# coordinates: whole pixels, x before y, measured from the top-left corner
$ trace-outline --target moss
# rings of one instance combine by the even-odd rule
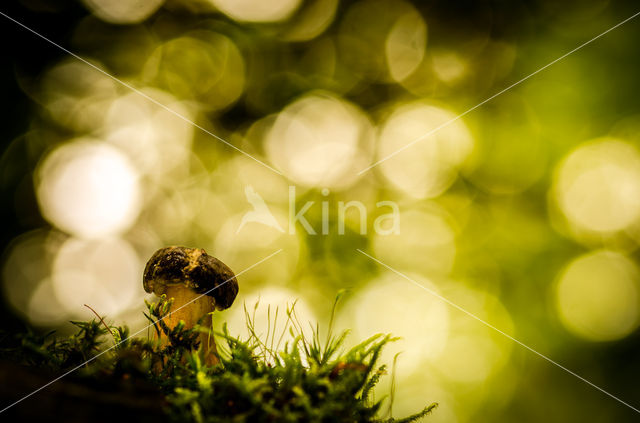
[[[199,334],[210,329],[198,327],[187,331],[180,325],[170,330],[162,320],[170,309],[172,303],[162,298],[158,303],[147,303],[147,316],[156,331],[165,333],[170,342],[161,345],[157,342],[130,337],[128,327],[109,325],[101,318],[86,322],[71,322],[78,327],[77,333],[65,339],[56,339],[53,334],[39,335],[30,332],[11,337],[14,342],[8,343],[6,337],[1,350],[2,357],[24,364],[63,373],[89,360],[78,372],[83,380],[110,379],[140,380],[153,384],[165,399],[164,411],[167,421],[188,422],[404,422],[420,420],[437,406],[432,404],[415,414],[402,419],[379,418],[385,398],[374,400],[372,393],[377,382],[386,375],[386,366],[377,364],[383,347],[394,339],[387,335],[376,335],[349,349],[343,348],[346,332],[334,336],[330,326],[326,339],[321,339],[317,325],[310,338],[304,335],[293,306],[286,310],[287,324],[283,332],[260,339],[254,331],[254,321],[245,309],[250,336],[244,340],[231,336],[225,326],[221,333],[215,333],[218,345],[219,363],[213,366],[205,365],[198,344]]]

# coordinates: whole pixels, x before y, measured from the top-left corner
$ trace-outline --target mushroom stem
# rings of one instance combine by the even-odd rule
[[[231,269],[219,260],[209,255],[202,249],[173,246],[160,249],[154,253],[145,266],[143,277],[143,286],[146,292],[152,292],[159,296],[164,294],[174,300],[170,312],[164,322],[169,328],[174,328],[181,320],[185,322],[185,329],[191,329],[202,319],[200,323],[203,328],[211,326],[211,313],[216,309],[221,311],[230,307],[238,294],[238,283]],[[200,333],[199,338],[202,352],[201,356],[207,364],[215,364],[219,361],[216,355],[217,349],[213,337],[208,333]],[[164,344],[168,342],[164,334],[159,337]],[[201,296],[198,292],[207,294]]]
[[[183,286],[167,286],[165,292],[167,299],[173,298],[173,303],[171,307],[170,312],[163,320],[170,329],[174,328],[181,320],[185,322],[185,329],[192,329],[200,320],[200,326],[204,328],[210,328],[212,323],[211,315],[209,314],[215,310],[215,304],[214,299],[206,295],[199,294],[192,290]],[[206,364],[210,365],[217,364],[218,360],[215,354],[217,350],[214,337],[208,333],[200,333],[198,337],[200,344],[202,356]],[[163,343],[167,343],[168,339],[163,332],[159,339]]]

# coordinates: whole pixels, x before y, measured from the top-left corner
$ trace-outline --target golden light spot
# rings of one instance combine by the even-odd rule
[[[433,363],[434,371],[438,372],[445,379],[458,384],[482,384],[488,380],[507,363],[510,351],[513,345],[512,341],[475,319],[463,313],[455,313],[452,317],[450,325],[450,336],[443,352]],[[507,334],[513,334],[513,323],[509,314],[498,299],[485,292],[471,288],[459,283],[455,282],[442,288],[443,296],[479,318]]]
[[[136,220],[141,208],[141,195],[137,172],[123,153],[108,144],[88,139],[79,139],[63,145],[45,157],[36,172],[37,199],[43,216],[54,225],[66,232],[82,238],[92,238],[125,232]]]
[[[84,304],[89,305],[102,315],[107,315],[112,318],[122,312],[145,296],[140,279],[142,263],[130,244],[121,239],[114,238],[102,240],[84,240],[69,238],[60,248],[54,262],[51,276],[55,298],[67,314],[76,318],[85,318],[90,315]]]
[[[240,290],[233,306],[225,313],[224,318],[232,335],[247,339],[249,335],[246,323],[245,306],[249,315],[255,322],[255,333],[269,345],[271,337],[274,333],[274,321],[275,325],[274,348],[282,334],[287,320],[287,307],[291,307],[295,301],[295,311],[306,337],[310,335],[309,321],[315,325],[318,321],[310,306],[300,294],[282,287],[266,287],[246,291]],[[284,340],[288,340],[289,334],[287,329]],[[281,343],[278,350],[282,350],[285,344]],[[267,333],[270,333],[269,340],[265,340]],[[278,311],[278,317],[276,321],[276,307]]]
[[[101,131],[102,138],[128,154],[129,158],[142,173],[150,175],[156,178],[166,177],[173,174],[174,170],[179,167],[188,167],[188,161],[191,151],[193,127],[190,123],[136,93],[129,93],[114,100],[106,112],[104,125]],[[155,89],[141,89],[144,93],[174,111],[188,119],[192,119],[191,110],[168,93]]]
[[[358,179],[357,170],[365,166],[370,148],[371,125],[367,117],[355,106],[331,95],[318,93],[308,95],[286,107],[278,116],[266,139],[266,149],[269,159],[290,179],[302,185],[335,188],[346,188]]]
[[[599,232],[613,232],[625,229],[640,218],[640,154],[636,148],[620,140],[607,138],[597,140],[584,144],[571,153],[558,167],[553,190],[557,204],[570,223],[580,229]]]
[[[151,84],[158,86],[180,99],[186,99],[196,101],[199,107],[210,110],[221,110],[233,104],[243,92],[245,84],[245,65],[243,56],[233,40],[221,34],[210,31],[198,30],[170,40],[156,48],[145,64],[142,77]]]
[[[216,235],[213,248],[206,250],[215,256],[219,257],[233,269],[244,269],[256,263],[256,257],[265,257],[281,248],[286,252],[278,254],[264,263],[261,272],[248,272],[243,275],[243,283],[247,286],[257,286],[265,283],[277,286],[282,286],[288,282],[295,269],[299,259],[302,242],[302,234],[294,236],[289,235],[287,229],[288,227],[286,209],[269,203],[269,210],[284,232],[280,232],[277,228],[255,222],[249,222],[242,226],[242,219],[246,212],[252,209],[250,204],[246,203],[246,209],[226,219]],[[217,256],[216,251],[221,252]]]
[[[431,56],[432,68],[438,78],[445,83],[452,83],[463,77],[466,73],[468,67],[466,62],[453,51],[434,51]]]
[[[298,11],[295,18],[290,21],[290,25],[283,34],[283,38],[288,41],[306,41],[314,38],[324,32],[334,19],[339,0],[317,0],[312,2],[306,2],[304,8]]]
[[[80,132],[89,132],[99,129],[104,121],[105,113],[111,103],[117,96],[117,89],[114,81],[100,72],[75,59],[69,59],[61,62],[46,73],[43,78],[41,93],[36,96],[44,104],[51,118],[64,127]],[[100,63],[90,60],[92,64],[100,69],[104,68]]]
[[[61,242],[61,234],[47,230],[35,230],[21,235],[12,241],[6,251],[2,270],[3,284],[3,299],[19,314],[30,319],[33,314],[29,311],[32,307],[34,292],[51,281],[48,280],[52,258]],[[54,321],[63,320],[68,316],[64,315]],[[54,307],[54,312],[60,311]]]
[[[402,339],[386,348],[382,361],[388,363],[392,362],[394,353],[402,351],[402,357],[399,363],[400,369],[415,370],[424,360],[434,360],[444,351],[449,335],[449,312],[445,303],[396,275],[388,273],[369,283],[341,307],[340,321],[353,326],[353,340],[365,339],[378,333],[390,333]],[[438,287],[430,281],[417,275],[408,275],[413,279],[438,293]]]
[[[26,311],[27,318],[31,324],[44,327],[51,327],[63,324],[70,317],[63,305],[58,302],[53,289],[53,285],[51,279],[47,277],[42,281],[32,293]],[[87,312],[83,317],[89,317]]]
[[[341,16],[337,38],[337,44],[341,61],[358,78],[389,82],[403,81],[413,73],[422,61],[426,43],[426,24],[422,16],[411,3],[400,0],[365,0],[351,3]]]
[[[601,250],[581,256],[574,260],[564,269],[555,287],[555,303],[560,320],[569,331],[578,336],[591,341],[609,341],[623,338],[637,328],[639,323],[639,292],[640,274],[636,265],[623,255],[611,251]]]
[[[399,234],[374,234],[373,245],[376,257],[385,262],[400,268],[426,272],[430,274],[446,274],[450,272],[456,255],[455,232],[445,214],[436,209],[428,210],[413,209],[401,211],[399,220],[400,224]]]
[[[272,22],[284,20],[290,16],[300,5],[300,0],[271,0],[267,2],[259,0],[208,0],[222,12],[237,21],[256,22]]]
[[[132,24],[142,22],[162,6],[165,0],[82,0],[93,13],[99,18],[107,22],[117,24]]]
[[[396,81],[402,81],[413,73],[424,58],[427,36],[427,27],[423,18],[416,10],[412,9],[398,18],[388,35],[385,45],[386,60],[390,75]]]
[[[457,115],[448,111],[421,101],[417,101],[397,108],[388,119],[383,122],[379,137],[379,148],[378,159],[382,160],[413,143],[410,147],[383,162],[378,166],[385,178],[396,188],[416,198],[431,198],[442,194],[457,178],[458,167],[462,164],[472,151],[474,142],[470,132],[460,119],[443,126]]]

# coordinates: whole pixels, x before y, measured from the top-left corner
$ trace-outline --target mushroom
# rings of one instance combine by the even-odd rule
[[[155,252],[146,265],[143,277],[143,285],[146,292],[152,292],[158,296],[165,294],[167,298],[173,298],[172,311],[162,320],[170,328],[174,328],[180,321],[184,321],[185,329],[191,329],[200,321],[201,326],[211,327],[211,313],[216,310],[224,310],[231,306],[238,293],[238,284],[235,276],[231,269],[219,260],[209,255],[202,249],[173,246],[160,249]],[[218,361],[215,354],[217,351],[214,339],[205,333],[201,333],[199,339],[205,359],[208,364],[214,364]],[[167,342],[166,335],[161,332],[160,337],[160,342]]]

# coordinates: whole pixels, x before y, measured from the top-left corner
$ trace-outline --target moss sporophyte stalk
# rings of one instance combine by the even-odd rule
[[[31,374],[59,375],[86,362],[72,377],[58,381],[57,389],[45,389],[30,398],[6,411],[5,417],[24,420],[48,415],[63,421],[111,421],[115,418],[142,421],[209,422],[412,422],[425,417],[437,406],[434,402],[408,418],[396,419],[390,416],[390,400],[386,397],[374,398],[373,391],[379,380],[387,375],[386,365],[378,363],[382,349],[395,339],[388,335],[378,334],[349,349],[343,347],[347,332],[333,334],[333,318],[340,294],[336,298],[326,337],[321,337],[318,325],[306,336],[292,304],[286,308],[286,322],[281,332],[259,336],[255,330],[255,319],[245,306],[246,323],[249,335],[246,340],[231,336],[225,324],[220,332],[211,330],[210,313],[215,308],[230,307],[238,291],[237,281],[229,268],[203,251],[181,247],[171,247],[155,253],[145,270],[144,283],[147,290],[165,289],[157,302],[147,303],[145,315],[156,335],[150,339],[129,337],[129,328],[106,323],[104,317],[85,322],[73,322],[78,332],[64,339],[56,339],[52,333],[41,335],[30,331],[1,337],[0,356],[17,371]],[[216,286],[218,294],[189,311],[189,301]],[[2,390],[2,401],[8,403],[28,393]],[[84,402],[77,402],[79,385],[85,394]],[[176,288],[171,282],[183,280],[182,288]],[[38,408],[27,403],[31,400],[38,401]],[[181,276],[171,270],[181,269]],[[54,395],[55,401],[46,401]]]

